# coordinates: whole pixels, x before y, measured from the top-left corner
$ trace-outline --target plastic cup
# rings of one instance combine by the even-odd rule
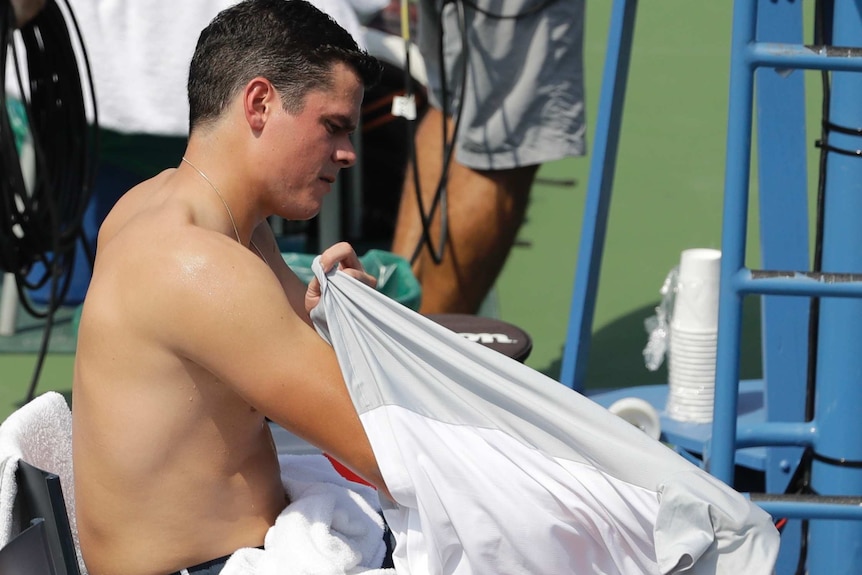
[[[692,365],[690,366],[714,365],[717,357],[715,350],[707,350],[695,351],[676,348],[669,351],[669,364],[674,363]]]
[[[708,385],[674,385],[669,385],[669,395],[679,399],[692,400],[699,400],[701,401],[708,400],[712,401],[714,397],[714,386]]]
[[[685,249],[681,254],[672,317],[672,325],[684,330],[695,332],[715,330],[717,328],[719,283],[721,254],[719,250],[705,248]]]
[[[717,351],[717,339],[715,336],[699,338],[693,338],[686,334],[672,331],[668,343],[668,350],[671,355],[675,354],[680,356],[689,355],[694,356],[715,355]]]
[[[694,401],[674,396],[669,396],[667,400],[667,406],[673,406],[678,413],[682,413],[684,414],[687,409],[689,414],[699,414],[707,412],[711,413],[714,408],[714,402],[708,401]]]
[[[714,402],[702,402],[690,401],[673,397],[669,397],[667,405],[672,406],[675,411],[684,415],[711,413],[714,408]]]
[[[714,407],[714,402],[708,401],[693,401],[682,398],[674,397],[668,397],[668,404],[674,406],[678,411],[687,409],[692,413],[700,413],[710,411],[712,411]]]
[[[693,386],[691,387],[683,385],[670,385],[668,396],[684,402],[700,403],[711,402],[714,400],[714,387],[708,386]]]
[[[716,367],[716,359],[712,359],[701,361],[688,361],[678,358],[672,358],[668,364],[669,373],[673,373],[676,377],[687,376],[697,376],[714,378]]]
[[[683,370],[702,372],[710,373],[710,375],[714,374],[716,363],[716,355],[689,355],[676,353],[670,356],[668,366],[679,368]]]
[[[681,340],[696,342],[713,342],[717,341],[717,329],[713,328],[708,330],[690,330],[676,324],[671,324],[671,336]]]
[[[699,412],[695,412],[683,407],[682,408],[672,405],[668,405],[666,408],[666,412],[669,418],[682,422],[695,423],[710,423],[713,418],[712,409]]]
[[[705,397],[714,393],[714,384],[707,378],[700,379],[690,378],[683,376],[674,376],[669,378],[668,382],[669,394],[679,397]]]
[[[666,412],[669,418],[679,421],[704,423],[712,421],[713,416],[715,387],[714,382],[714,374],[712,370],[708,372],[702,370],[700,374],[688,372],[676,366],[669,366],[668,394],[666,406]]]
[[[669,373],[669,383],[673,386],[679,387],[684,386],[693,388],[707,386],[714,386],[714,375],[712,371],[703,370],[699,372],[694,370],[690,370],[686,371],[682,368],[676,367],[675,369],[671,369]]]
[[[717,353],[717,346],[713,344],[683,342],[672,339],[668,347],[670,355],[676,355],[680,357],[694,357],[715,356]]]
[[[678,333],[683,332],[692,337],[708,337],[717,334],[717,294],[715,297],[715,307],[716,311],[715,324],[708,327],[701,328],[693,327],[690,321],[688,325],[681,325],[679,321],[676,320],[676,316],[672,317],[670,325],[672,330]]]
[[[693,383],[679,382],[670,381],[668,389],[668,396],[683,401],[690,401],[701,403],[705,401],[714,399],[714,387],[701,383],[697,384]]]
[[[713,419],[717,341],[718,303],[721,251],[713,249],[698,248],[685,250],[681,254],[670,327],[670,336],[668,344],[668,392],[666,411],[668,417],[678,421],[698,423],[708,423]]]
[[[669,339],[669,347],[672,346],[680,350],[701,351],[699,352],[710,350],[714,351],[717,350],[717,339],[691,339],[680,334],[676,334]]]
[[[694,411],[699,411],[710,410],[713,408],[714,402],[706,398],[698,398],[692,399],[669,394],[668,400],[680,407],[689,407]]]
[[[719,278],[720,272],[721,250],[710,248],[690,248],[682,251],[680,256],[679,275],[681,279],[693,279],[717,282]]]
[[[683,397],[671,392],[667,398],[665,410],[669,418],[679,421],[688,421],[707,422],[712,420],[714,406],[714,402],[710,396],[695,398]]]
[[[688,379],[684,377],[678,377],[674,376],[669,378],[668,393],[676,397],[685,398],[690,397],[690,398],[714,396],[714,384],[705,379],[701,380]]]

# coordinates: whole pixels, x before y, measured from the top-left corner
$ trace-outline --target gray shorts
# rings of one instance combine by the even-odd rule
[[[466,84],[455,156],[459,162],[474,169],[502,169],[539,164],[569,156],[583,155],[585,151],[583,68],[583,38],[584,0],[460,0],[465,9],[466,46],[462,45],[462,33],[458,24],[456,4],[445,4],[443,43],[448,111],[454,117],[460,104],[462,71],[465,56],[468,61]],[[420,0],[418,43],[426,64],[431,104],[442,109],[444,87],[441,81],[439,12],[443,0]],[[502,15],[528,14],[518,19],[488,17],[481,10]],[[546,4],[534,13],[530,9]]]

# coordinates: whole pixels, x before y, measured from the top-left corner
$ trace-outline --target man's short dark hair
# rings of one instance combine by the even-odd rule
[[[251,79],[259,76],[267,78],[279,92],[288,111],[295,113],[300,112],[308,91],[328,87],[331,83],[331,67],[338,62],[345,63],[353,69],[367,88],[376,83],[382,71],[379,62],[358,47],[354,39],[330,17],[304,0],[246,0],[219,13],[200,34],[189,71],[188,90],[191,128],[218,118],[230,101]]]

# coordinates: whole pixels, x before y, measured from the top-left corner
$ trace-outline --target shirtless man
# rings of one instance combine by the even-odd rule
[[[347,393],[333,350],[313,330],[307,313],[319,300],[319,285],[313,281],[308,290],[283,262],[266,218],[273,214],[292,220],[316,216],[340,169],[352,166],[356,156],[349,137],[358,122],[364,86],[376,80],[380,68],[338,25],[303,0],[248,0],[222,12],[200,35],[189,73],[190,137],[183,163],[130,190],[116,205],[100,229],[95,267],[81,318],[73,387],[73,449],[77,521],[83,557],[91,575],[165,575],[233,553],[237,548],[259,546],[286,501],[267,417],[329,453],[386,494],[385,487],[367,439]],[[323,267],[340,266],[353,276],[370,283],[350,245],[338,244],[323,253]]]

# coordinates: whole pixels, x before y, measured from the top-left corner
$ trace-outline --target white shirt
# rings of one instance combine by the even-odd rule
[[[119,132],[177,136],[185,136],[188,132],[187,74],[199,33],[218,12],[234,4],[236,0],[68,0],[80,28],[92,70],[100,126]],[[313,0],[313,4],[330,15],[364,47],[363,33],[350,0]],[[7,90],[14,95],[18,93],[15,83],[9,79],[13,67],[7,64]],[[69,24],[70,35],[75,39],[74,28]],[[92,110],[88,110],[88,117],[93,120]]]

